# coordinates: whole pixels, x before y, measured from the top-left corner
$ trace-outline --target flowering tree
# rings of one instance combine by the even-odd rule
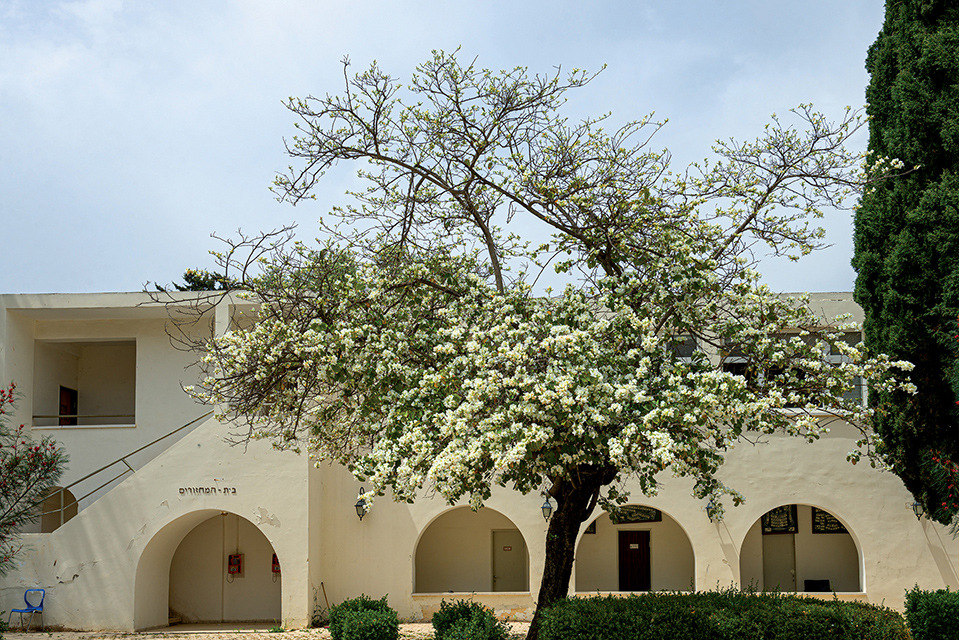
[[[47,493],[57,482],[67,461],[64,451],[50,438],[43,438],[39,441],[33,440],[22,424],[12,430],[8,425],[8,416],[13,408],[16,395],[14,383],[10,383],[6,389],[0,388],[0,575],[7,570],[13,557],[22,548],[18,541],[18,531],[21,526],[35,520],[40,514],[40,507]]]
[[[220,269],[260,303],[258,322],[203,343],[206,378],[192,392],[225,408],[226,416],[248,428],[243,433],[341,462],[372,486],[368,498],[390,489],[397,500],[412,500],[426,487],[452,502],[466,496],[478,508],[496,485],[548,493],[558,504],[548,526],[545,569],[537,604],[544,607],[567,594],[578,530],[598,503],[610,511],[626,501],[625,481],[635,477],[645,495],[655,494],[661,471],[692,478],[696,497],[737,504],[744,498],[715,478],[726,451],[736,443],[780,430],[813,441],[823,432],[825,414],[862,427],[868,452],[870,411],[849,394],[859,377],[890,388],[894,368],[908,369],[844,340],[845,325],[826,322],[799,300],[779,297],[758,282],[752,250],[757,244],[796,258],[817,248],[824,232],[808,222],[856,191],[867,179],[856,156],[842,146],[861,123],[855,112],[834,125],[805,105],[794,112],[804,130],[772,123],[757,143],[718,143],[718,162],[671,174],[668,154],[646,148],[659,124],[635,121],[608,135],[594,119],[572,126],[558,114],[566,91],[588,84],[589,75],[529,77],[523,69],[497,74],[460,65],[454,56],[437,52],[414,76],[408,92],[375,66],[349,80],[343,95],[290,100],[288,107],[302,119],[287,152],[301,164],[275,181],[279,198],[296,203],[308,197],[325,170],[342,161],[359,160],[369,184],[354,207],[334,210],[327,244],[312,248],[279,234],[232,242],[220,258]],[[534,271],[555,261],[556,271],[578,276],[578,285],[533,296]],[[499,228],[506,223],[544,238],[550,243],[536,244]],[[830,363],[829,353],[842,354],[843,364]],[[723,365],[734,356],[739,364],[735,372]]]

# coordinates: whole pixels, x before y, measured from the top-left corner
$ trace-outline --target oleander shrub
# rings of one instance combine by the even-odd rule
[[[434,640],[507,640],[509,633],[509,626],[496,618],[492,611],[480,604],[475,602],[460,600],[451,603],[441,600],[441,609],[432,616],[432,623],[435,633]]]
[[[754,594],[730,590],[693,594],[657,593],[620,597],[570,598],[559,602],[543,612],[540,633],[540,640],[725,640],[911,640],[902,616],[893,610],[864,603],[833,601],[782,594]]]
[[[944,589],[933,591],[924,591],[915,585],[913,589],[906,592],[905,609],[907,623],[914,640],[958,640],[958,617],[960,617],[960,593]]]
[[[387,603],[387,595],[376,601],[365,595],[345,601],[330,608],[330,634],[333,640],[397,640],[399,633],[399,620],[396,612]]]

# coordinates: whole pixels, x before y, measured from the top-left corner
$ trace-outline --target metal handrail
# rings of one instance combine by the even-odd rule
[[[77,504],[84,499],[129,473],[137,472],[127,461],[128,458],[169,437],[191,426],[213,414],[213,409],[170,432],[142,446],[114,461],[61,488],[55,493],[59,493],[61,505],[59,509],[54,509],[50,511],[42,511],[41,516],[60,512],[60,526],[64,525],[64,514],[65,510]],[[128,468],[119,474],[80,497],[76,498],[68,504],[64,504],[64,492],[84,481],[119,463],[123,464]],[[50,497],[52,493],[43,499],[45,500]]]
[[[56,414],[52,415],[34,415],[32,419],[44,419],[67,418],[120,418],[135,417],[135,414]]]

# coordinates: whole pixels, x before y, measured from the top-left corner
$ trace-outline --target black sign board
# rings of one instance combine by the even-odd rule
[[[812,533],[848,533],[842,523],[829,513],[813,506],[812,511]]]
[[[797,509],[796,505],[785,505],[771,510],[761,517],[761,522],[762,534],[766,535],[771,534],[779,534],[798,533],[797,516]]]
[[[611,521],[615,524],[628,524],[650,522],[658,522],[662,521],[662,514],[659,510],[644,506],[634,505],[628,505],[620,508],[618,514],[611,514]]]

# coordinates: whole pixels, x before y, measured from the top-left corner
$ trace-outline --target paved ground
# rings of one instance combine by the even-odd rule
[[[26,633],[16,631],[2,634],[5,640],[132,640],[138,638],[145,640],[156,640],[160,638],[175,640],[328,640],[331,634],[325,629],[292,630],[276,633],[269,632],[270,624],[244,625],[193,625],[185,624],[144,632],[101,632],[33,631]],[[431,623],[408,623],[400,625],[400,638],[407,640],[425,640],[433,638],[433,631]],[[512,638],[524,638],[530,623],[523,622],[510,623],[513,631]]]

